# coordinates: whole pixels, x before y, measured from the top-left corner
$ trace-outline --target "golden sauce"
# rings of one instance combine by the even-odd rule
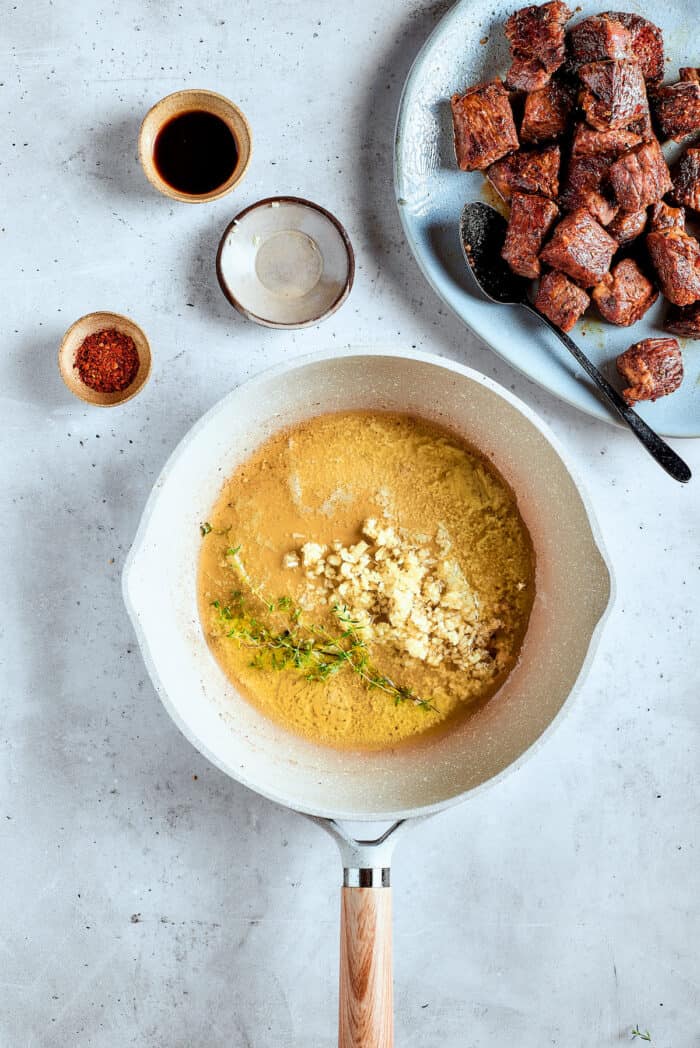
[[[386,748],[444,728],[472,711],[499,688],[516,661],[528,621],[534,595],[534,553],[513,493],[490,462],[454,434],[428,421],[396,414],[352,412],[315,417],[270,438],[227,480],[207,522],[212,528],[202,539],[199,573],[199,610],[206,638],[223,671],[242,694],[264,714],[287,729],[320,743],[347,748]],[[291,571],[283,564],[284,555],[308,541],[349,545],[359,540],[363,520],[384,517],[408,532],[428,537],[446,529],[452,542],[452,554],[478,598],[482,615],[501,621],[491,639],[496,669],[488,679],[479,679],[444,662],[432,667],[385,642],[369,644],[373,662],[390,678],[428,700],[433,708],[426,710],[406,701],[396,704],[391,696],[368,688],[353,671],[339,673],[327,682],[309,681],[295,669],[269,670],[250,665],[255,652],[226,634],[213,602],[226,603],[240,584],[226,550],[237,546],[249,577],[271,598],[301,599],[306,580],[303,571]],[[307,615],[322,627],[331,626],[332,610],[314,610]]]

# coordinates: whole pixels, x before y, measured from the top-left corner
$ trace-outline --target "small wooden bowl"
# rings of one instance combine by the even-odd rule
[[[71,326],[63,337],[58,354],[58,363],[60,374],[69,390],[80,399],[92,405],[106,407],[124,403],[134,397],[143,387],[150,376],[152,360],[149,343],[142,329],[128,317],[110,312],[95,312],[82,317]],[[104,329],[114,329],[133,338],[139,357],[139,368],[133,382],[122,391],[110,393],[99,392],[86,385],[81,379],[78,369],[74,365],[77,352],[86,337]]]
[[[141,125],[138,141],[138,150],[140,162],[149,181],[158,191],[172,199],[193,203],[215,200],[227,195],[243,178],[249,165],[252,153],[252,132],[246,117],[236,105],[224,96],[207,90],[189,89],[175,92],[163,98],[148,111]],[[221,119],[228,127],[235,140],[238,152],[238,161],[230,177],[220,186],[206,193],[198,194],[187,194],[173,187],[160,176],[154,160],[154,146],[157,135],[163,126],[175,116],[192,111],[205,111]]]

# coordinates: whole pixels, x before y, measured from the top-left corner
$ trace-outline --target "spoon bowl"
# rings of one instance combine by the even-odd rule
[[[476,202],[465,205],[460,218],[460,241],[465,260],[485,297],[499,304],[525,304],[528,300],[528,281],[514,273],[499,253],[505,239],[507,224],[502,215],[493,207],[483,202]]]

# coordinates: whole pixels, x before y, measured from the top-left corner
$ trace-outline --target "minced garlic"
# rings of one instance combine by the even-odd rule
[[[283,556],[284,567],[303,571],[308,583],[299,603],[307,610],[324,605],[338,605],[347,609],[367,639],[388,643],[430,666],[446,664],[478,674],[488,671],[492,661],[488,646],[492,634],[500,625],[499,620],[481,621],[478,595],[471,589],[456,560],[449,556],[452,544],[446,528],[440,527],[432,542],[425,536],[412,536],[387,520],[371,518],[362,523],[362,540],[348,547],[337,541],[329,546],[310,541]]]

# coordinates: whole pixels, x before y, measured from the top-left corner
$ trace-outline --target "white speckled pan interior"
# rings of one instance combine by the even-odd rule
[[[534,413],[505,390],[475,372],[440,358],[391,350],[349,351],[339,355],[314,357],[273,369],[238,388],[208,413],[181,442],[156,483],[124,571],[124,594],[149,671],[167,710],[194,745],[225,772],[268,797],[303,811],[342,818],[375,820],[427,813],[443,807],[504,771],[535,745],[562,709],[582,673],[611,597],[611,579],[590,513],[552,437]],[[291,736],[265,719],[236,693],[209,652],[199,623],[196,600],[196,570],[201,539],[199,531],[225,478],[270,433],[316,413],[352,409],[409,411],[450,426],[489,455],[514,488],[537,554],[537,596],[520,663],[499,693],[480,712],[441,739],[409,749],[367,754],[334,751]]]
[[[400,215],[409,243],[424,274],[440,296],[487,343],[514,366],[558,396],[590,414],[610,422],[618,422],[556,337],[536,318],[519,309],[497,306],[483,299],[466,271],[457,234],[460,211],[468,200],[485,199],[483,174],[459,172],[454,155],[449,96],[478,82],[505,73],[510,63],[502,23],[522,3],[517,0],[461,0],[442,19],[417,57],[407,79],[399,110],[395,147],[395,185]],[[651,7],[627,0],[585,0],[576,7],[575,20],[597,12],[618,8],[646,16],[656,22],[665,34],[667,80],[678,80],[678,67],[700,65],[700,42],[697,35],[698,9],[696,0],[675,0]],[[700,342],[680,339],[686,373],[681,389],[672,395],[639,407],[639,413],[659,432],[668,436],[700,436]],[[621,385],[614,364],[615,357],[633,343],[647,337],[663,335],[662,320],[666,306],[660,299],[641,321],[626,329],[603,323],[594,311],[579,323],[571,334],[614,384]],[[675,154],[664,146],[668,159]]]

